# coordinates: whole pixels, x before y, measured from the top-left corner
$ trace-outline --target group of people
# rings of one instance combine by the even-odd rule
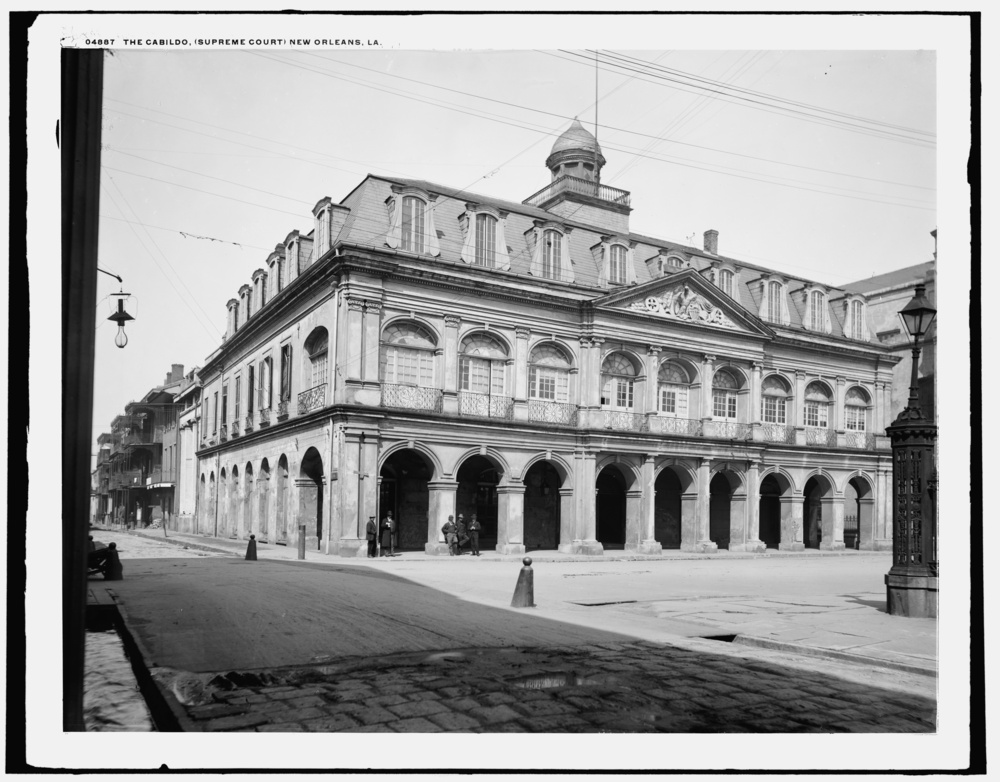
[[[479,533],[482,528],[475,513],[466,527],[463,514],[459,513],[457,523],[451,514],[442,529],[451,556],[461,555],[465,546],[471,544],[471,555],[480,556],[479,545]]]
[[[372,558],[394,555],[392,538],[395,531],[396,524],[392,511],[387,511],[386,516],[380,523],[376,525],[375,516],[370,516],[366,526],[367,550],[367,557]]]

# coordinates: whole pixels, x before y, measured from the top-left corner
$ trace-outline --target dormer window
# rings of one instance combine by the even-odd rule
[[[591,248],[594,259],[599,269],[599,286],[635,284],[637,280],[634,267],[634,243],[629,242],[625,236],[602,236],[600,242]]]
[[[816,290],[809,292],[809,328],[814,331],[819,331],[823,330],[824,324],[823,311],[825,307],[825,298],[822,292]]]
[[[496,246],[497,220],[491,214],[476,214],[476,238],[475,261],[477,265],[494,268],[496,263]]]
[[[610,265],[609,282],[620,284],[624,284],[626,280],[626,269],[627,251],[625,247],[616,244],[610,247]]]
[[[541,276],[547,279],[557,279],[561,265],[561,255],[562,235],[553,230],[546,230],[543,235]]]
[[[718,286],[721,291],[730,297],[734,296],[733,288],[734,278],[734,274],[731,270],[725,269],[720,269],[718,276]]]
[[[846,310],[847,318],[845,325],[845,333],[850,338],[860,340],[867,340],[869,337],[866,320],[865,303],[859,299],[853,299],[848,302]]]
[[[402,220],[401,245],[403,250],[423,254],[425,245],[425,204],[422,200],[412,196],[407,196],[402,199]]]
[[[570,256],[569,234],[571,230],[554,221],[534,221],[532,228],[525,232],[525,236],[531,249],[531,259],[528,273],[539,278],[570,282],[574,282],[574,274]]]
[[[773,281],[767,283],[767,319],[773,322],[780,322],[782,287],[780,283]]]
[[[437,197],[414,188],[392,185],[393,195],[386,200],[390,217],[390,228],[385,240],[387,245],[407,252],[437,256],[440,251],[435,228],[432,203]],[[474,257],[466,262],[474,262]]]

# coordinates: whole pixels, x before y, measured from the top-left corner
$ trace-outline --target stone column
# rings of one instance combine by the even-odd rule
[[[843,538],[844,514],[844,506],[843,495],[839,497],[825,497],[820,500],[822,536],[820,543],[820,550],[844,550],[845,546]]]
[[[362,379],[371,382],[378,382],[379,362],[380,314],[382,306],[380,302],[368,300],[365,302],[364,325],[364,339],[362,359]]]
[[[429,481],[428,524],[427,542],[425,544],[425,553],[436,555],[447,555],[449,550],[441,530],[450,515],[456,514],[457,481],[447,480]]]
[[[561,488],[557,490],[559,498],[560,508],[560,529],[558,550],[562,551],[567,550],[572,547],[572,543],[574,536],[574,526],[575,506],[574,489]]]
[[[497,553],[519,555],[526,553],[523,543],[524,499],[526,488],[523,484],[502,485],[497,487],[498,501],[498,538],[496,547]]]
[[[873,431],[877,434],[883,434],[885,429],[884,412],[884,403],[885,385],[882,381],[874,383],[875,393],[873,401],[872,422]]]
[[[876,532],[874,523],[875,517],[875,501],[873,497],[869,497],[859,498],[858,502],[859,506],[858,520],[859,538],[858,550],[875,550],[875,536]]]
[[[641,542],[643,521],[643,510],[642,506],[643,492],[638,488],[634,488],[626,492],[626,502],[625,539],[624,550],[629,551],[638,551]]]
[[[637,552],[645,554],[658,554],[662,552],[662,545],[655,540],[655,455],[646,455],[641,468],[641,485],[640,540]]]
[[[603,554],[603,547],[596,539],[596,457],[593,453],[579,452],[574,454],[575,464],[575,472],[577,487],[575,492],[576,522],[572,540],[568,545],[561,543],[559,549],[565,553],[599,555]]]
[[[694,550],[703,553],[710,553],[718,550],[718,545],[710,539],[710,460],[706,458],[701,458],[698,470],[697,503],[697,530]]]
[[[457,391],[459,382],[458,331],[461,321],[460,317],[453,315],[444,315],[444,358],[443,397],[442,404],[444,413],[453,416],[458,414],[458,402]]]
[[[362,350],[364,338],[363,318],[364,306],[364,300],[348,295],[347,300],[348,313],[344,347],[344,360],[342,366],[347,380],[360,380],[362,376]],[[260,377],[257,384],[261,382]]]
[[[803,495],[788,492],[780,497],[781,519],[781,535],[779,545],[779,550],[794,551],[804,551],[803,526]]]
[[[892,489],[891,471],[883,468],[876,471],[875,502],[875,520],[874,524],[876,532],[874,544],[874,550],[892,551]]]
[[[745,513],[747,536],[745,550],[756,553],[765,553],[766,545],[759,537],[759,522],[760,494],[759,463],[751,462],[747,474],[747,482],[745,494]]]

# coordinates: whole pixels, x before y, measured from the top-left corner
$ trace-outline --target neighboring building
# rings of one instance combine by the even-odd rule
[[[92,474],[92,496],[91,523],[95,525],[110,523],[112,516],[112,511],[110,490],[112,434],[108,433],[102,433],[97,437],[98,449],[95,468]]]
[[[177,467],[176,506],[177,513],[172,527],[184,532],[197,532],[196,522],[197,480],[198,476],[196,451],[201,417],[201,385],[197,367],[186,375],[174,400],[179,409],[177,435],[178,456]]]
[[[183,365],[174,364],[163,384],[152,389],[137,402],[129,402],[124,413],[113,420],[111,430],[109,501],[113,523],[124,524],[134,521],[140,527],[159,521],[166,521],[174,511],[174,489],[176,478],[176,406],[173,401],[183,378]]]
[[[934,260],[846,285],[845,289],[863,295],[866,300],[870,322],[880,343],[890,348],[899,361],[893,369],[890,422],[906,407],[911,381],[913,340],[906,331],[898,315],[914,296],[916,284],[923,283],[926,287],[925,296],[936,307],[936,230],[931,232],[935,244]],[[935,416],[934,397],[936,350],[936,320],[921,342],[920,364],[918,368],[918,384],[920,405],[924,413],[933,420]]]
[[[479,515],[483,545],[509,554],[539,548],[589,555],[614,547],[640,552],[840,548],[891,549],[890,453],[886,436],[895,355],[874,338],[864,296],[721,255],[717,231],[707,231],[700,248],[629,232],[630,193],[599,183],[604,158],[592,135],[576,121],[556,142],[546,162],[552,182],[520,204],[419,181],[369,176],[338,204],[325,197],[314,207],[311,232],[291,231],[228,304],[227,338],[200,369],[202,387],[198,461],[198,530],[294,545],[302,524],[308,547],[332,554],[363,556],[366,519],[392,509],[399,520],[396,549],[446,552],[440,529],[449,514]]]

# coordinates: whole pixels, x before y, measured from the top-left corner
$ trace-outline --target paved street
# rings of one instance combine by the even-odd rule
[[[312,555],[307,562],[293,561],[294,552],[265,550],[257,563],[192,548],[199,542],[120,536],[126,580],[109,583],[156,679],[179,705],[176,711],[185,730],[486,732],[503,731],[934,731],[935,707],[933,628],[910,625],[890,650],[881,634],[902,629],[877,606],[883,556],[752,559],[538,562],[534,565],[537,609],[508,608],[521,562],[496,558],[345,560]],[[173,549],[181,558],[129,557],[128,550],[143,551],[148,544],[162,557]],[[852,627],[856,643],[838,646]]]

